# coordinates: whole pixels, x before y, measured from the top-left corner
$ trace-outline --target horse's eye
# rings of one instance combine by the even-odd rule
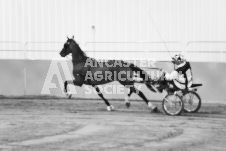
[[[68,45],[66,44],[64,44],[64,48],[67,48]]]

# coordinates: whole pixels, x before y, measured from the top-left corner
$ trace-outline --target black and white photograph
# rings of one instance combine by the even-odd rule
[[[226,0],[0,0],[0,151],[226,151],[226,22]]]

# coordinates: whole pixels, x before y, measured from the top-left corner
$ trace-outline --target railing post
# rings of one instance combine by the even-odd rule
[[[23,70],[24,80],[23,78],[24,84],[23,82],[24,90],[24,95],[27,95],[27,71],[26,67],[27,57],[27,53],[26,49],[27,51],[27,46],[28,42],[24,42],[23,44],[24,48],[23,47],[24,51],[24,66]]]

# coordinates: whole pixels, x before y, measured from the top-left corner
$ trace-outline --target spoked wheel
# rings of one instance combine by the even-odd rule
[[[195,92],[193,91],[190,91],[186,92],[183,96],[184,107],[184,111],[190,113],[194,113],[198,111],[200,109],[201,105],[201,100],[200,96]]]
[[[164,112],[169,115],[179,115],[183,112],[184,106],[184,104],[180,96],[176,94],[177,95],[172,94],[168,94],[163,100],[162,104]]]

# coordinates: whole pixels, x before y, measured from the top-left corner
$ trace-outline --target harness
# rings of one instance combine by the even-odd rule
[[[74,80],[74,84],[80,86],[82,86],[84,83],[85,77],[87,72],[90,71],[91,71],[91,66],[89,65],[85,67],[83,65],[83,68],[79,71],[81,72],[77,73],[75,79],[78,78],[79,79],[80,77],[80,80],[76,81],[78,80]],[[91,80],[89,79],[87,79],[88,84],[91,85]],[[78,81],[81,81],[81,83],[78,83]],[[87,56],[86,60],[88,58]]]
[[[87,79],[88,84],[91,85],[91,80],[89,79]],[[91,66],[88,66],[88,70],[86,71],[91,71],[90,68],[91,70]]]

